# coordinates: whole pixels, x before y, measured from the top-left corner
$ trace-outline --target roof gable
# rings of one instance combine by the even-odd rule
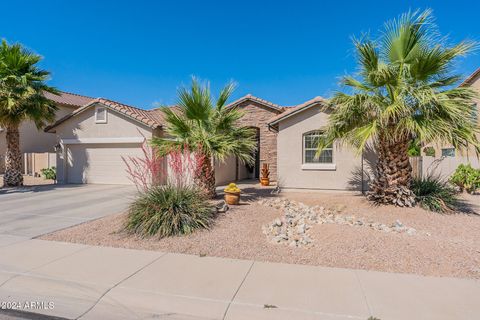
[[[100,105],[124,115],[133,120],[150,128],[154,129],[162,126],[162,122],[163,118],[157,113],[155,113],[151,110],[146,110],[123,104],[110,100],[102,98],[97,98],[86,105],[61,118],[51,125],[46,127],[44,131],[47,132],[52,132],[51,130],[62,123],[72,118],[93,106]]]
[[[277,112],[283,112],[284,108],[282,106],[275,104],[271,102],[254,96],[250,94],[245,95],[247,96],[242,97],[231,103],[225,106],[228,108],[234,107],[240,105],[241,103],[249,101],[257,103],[264,106]]]
[[[296,106],[283,109],[286,110],[282,113],[272,118],[269,122],[269,126],[273,126],[286,119],[297,114],[306,110],[312,107],[320,105],[327,108],[328,104],[327,100],[322,97],[318,96],[314,98]]]

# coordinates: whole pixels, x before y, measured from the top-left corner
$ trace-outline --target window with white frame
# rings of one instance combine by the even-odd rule
[[[95,123],[107,123],[107,109],[104,107],[96,107],[95,112]]]
[[[319,157],[315,156],[318,148],[320,139],[322,136],[322,131],[313,131],[303,134],[303,163],[333,163],[333,147],[334,146],[330,145],[323,149]]]
[[[455,157],[455,148],[443,148],[441,149],[442,157]]]

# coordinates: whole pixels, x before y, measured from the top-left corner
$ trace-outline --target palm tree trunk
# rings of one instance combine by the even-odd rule
[[[22,164],[22,158],[20,149],[19,125],[8,125],[6,129],[6,139],[7,145],[5,161],[5,173],[3,178],[5,187],[14,187],[23,185]]]
[[[208,197],[213,198],[216,196],[215,183],[215,173],[211,157],[204,155],[201,161],[200,170],[197,170],[197,174],[195,178],[197,185],[202,189],[203,189]]]
[[[393,204],[399,206],[405,206],[410,207],[415,204],[415,196],[410,189],[412,177],[412,169],[407,152],[409,144],[409,140],[404,140],[392,142],[388,142],[380,140],[376,147],[378,156],[376,171],[376,177],[370,186],[370,190],[367,195],[367,199],[383,204]]]

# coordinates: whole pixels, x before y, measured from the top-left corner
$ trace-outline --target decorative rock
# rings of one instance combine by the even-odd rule
[[[313,241],[307,233],[313,224],[321,224],[325,223],[363,227],[367,227],[380,232],[386,232],[406,233],[409,235],[416,235],[416,229],[406,227],[400,220],[396,220],[391,226],[370,220],[367,221],[363,218],[357,218],[353,215],[347,216],[337,213],[347,208],[343,204],[333,209],[327,209],[321,206],[315,206],[311,207],[299,202],[289,200],[285,198],[274,198],[272,199],[263,199],[258,201],[259,204],[283,210],[285,215],[281,218],[277,218],[273,222],[262,227],[263,232],[274,243],[280,243],[294,247],[307,246],[311,245]]]
[[[408,235],[415,235],[416,233],[416,229],[412,228],[408,228],[406,232]]]
[[[224,213],[228,211],[229,209],[229,207],[227,203],[223,200],[219,202],[218,202],[215,206],[217,213]]]

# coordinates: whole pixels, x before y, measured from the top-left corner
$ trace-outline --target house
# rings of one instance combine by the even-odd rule
[[[247,95],[227,105],[228,108],[240,108],[245,114],[239,125],[254,128],[256,132],[257,146],[254,165],[243,164],[233,156],[220,163],[215,163],[217,185],[221,185],[233,181],[249,178],[259,178],[261,165],[266,162],[270,165],[271,179],[287,189],[366,190],[372,175],[375,156],[373,151],[367,150],[360,154],[349,148],[336,142],[324,150],[319,158],[315,157],[317,137],[322,133],[318,130],[326,124],[330,111],[325,99],[318,97],[295,106],[289,107],[281,106],[251,95]],[[70,105],[56,122],[44,129],[51,135],[43,150],[57,145],[57,180],[61,183],[131,184],[122,157],[135,156],[141,157],[143,153],[141,147],[143,140],[164,134],[165,121],[161,109],[145,110],[103,98],[94,99],[65,93],[57,102],[61,105]],[[464,153],[460,153],[448,146],[436,146],[436,157],[423,157],[423,171],[427,173],[434,172],[443,175],[450,175],[460,163],[470,163],[479,168],[478,159],[472,149]],[[463,85],[471,85],[480,90],[480,68],[464,81]],[[65,99],[75,99],[69,103]],[[477,109],[480,104],[477,99]]]
[[[24,121],[19,128],[20,136],[20,149],[22,154],[29,153],[36,153],[55,152],[54,148],[57,142],[55,136],[38,129],[32,121]],[[65,92],[61,92],[59,96],[49,93],[45,93],[46,97],[55,102],[58,108],[56,115],[56,120],[66,115],[71,113],[76,109],[88,103],[93,100],[93,98],[81,95]],[[6,131],[0,128],[0,173],[4,173],[4,159],[6,151]]]
[[[122,157],[139,157],[143,155],[141,145],[145,138],[149,139],[164,134],[163,128],[164,124],[163,115],[160,109],[146,110],[127,105],[107,99],[99,98],[61,118],[44,130],[49,133],[54,133],[60,146],[57,156],[57,178],[60,183],[84,183],[127,184],[131,183],[125,171],[126,167]],[[272,117],[284,111],[282,107],[250,95],[247,95],[228,105],[227,108],[239,108],[245,111],[245,116],[241,121],[241,125],[255,128],[257,133],[258,148],[255,154],[255,164],[248,167],[233,156],[221,163],[216,163],[216,180],[219,185],[236,180],[259,177],[261,163],[266,162],[270,163],[272,178],[276,179],[276,132],[270,129],[267,124]]]
[[[373,153],[367,151],[361,154],[356,154],[354,150],[336,142],[323,150],[319,157],[315,157],[318,145],[318,138],[321,134],[320,128],[326,125],[330,111],[325,99],[321,97],[317,97],[285,111],[270,120],[268,125],[277,132],[277,149],[278,183],[285,189],[312,189],[335,190],[353,190],[362,191],[367,189],[369,180],[371,176],[371,168],[375,158]]]
[[[251,166],[242,163],[233,156],[220,163],[215,163],[216,181],[220,185],[233,181],[249,178],[259,178],[261,165],[267,162],[270,166],[271,178],[278,181],[285,188],[335,189],[345,189],[360,190],[365,188],[368,177],[365,173],[367,165],[363,155],[356,155],[353,151],[335,144],[332,148],[324,151],[319,161],[314,159],[314,148],[309,139],[317,134],[320,127],[326,123],[328,115],[324,99],[316,98],[294,107],[283,107],[251,95],[247,95],[229,104],[226,108],[239,108],[244,112],[244,116],[240,121],[240,125],[255,128],[258,145],[255,155],[255,163]],[[44,130],[48,133],[54,133],[60,146],[57,156],[57,179],[61,183],[131,184],[122,157],[139,157],[143,155],[141,145],[145,138],[149,139],[156,136],[162,136],[165,123],[160,109],[145,110],[103,98],[99,98],[63,117]]]

